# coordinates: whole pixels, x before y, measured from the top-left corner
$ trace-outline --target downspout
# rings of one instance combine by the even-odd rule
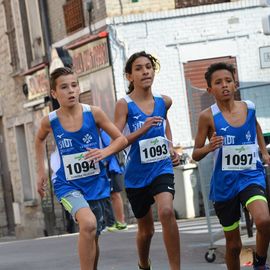
[[[113,54],[112,52],[113,50],[113,46],[119,47],[121,52],[122,57],[124,64],[127,60],[127,56],[126,49],[127,46],[124,41],[120,40],[118,37],[117,31],[116,28],[116,24],[113,17],[113,24],[109,24],[108,26],[109,30],[109,38],[111,42],[108,44],[110,44],[109,48],[110,50],[110,54],[111,58]],[[113,77],[114,87],[115,95],[117,101],[116,85],[115,80],[115,76],[114,76]],[[113,62],[113,59],[111,59],[113,76],[115,75]]]
[[[122,0],[119,0],[120,10],[121,15],[123,15],[123,5]]]
[[[47,4],[47,1],[45,0],[39,0],[39,2],[41,21],[42,29],[44,38],[45,54],[48,61],[49,63],[51,60],[51,50],[50,52],[51,44],[51,36],[49,20]]]

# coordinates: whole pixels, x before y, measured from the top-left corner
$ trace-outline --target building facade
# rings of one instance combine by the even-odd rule
[[[65,219],[63,210],[55,200],[50,188],[46,197],[41,201],[36,191],[36,168],[34,146],[34,138],[41,118],[57,106],[49,98],[50,88],[48,78],[50,73],[54,68],[71,62],[78,75],[81,91],[81,102],[101,106],[112,119],[115,101],[124,96],[127,85],[123,72],[125,61],[134,52],[144,50],[160,59],[161,69],[156,75],[154,91],[169,95],[174,101],[169,113],[175,146],[182,146],[187,153],[191,152],[199,112],[214,101],[207,93],[203,75],[209,64],[218,61],[224,61],[234,64],[237,68],[237,75],[240,85],[240,98],[253,100],[257,106],[257,116],[265,134],[270,132],[269,122],[270,114],[269,108],[270,42],[269,36],[265,35],[262,28],[262,18],[270,13],[270,8],[264,0],[187,0],[183,1],[171,0],[57,0],[4,0],[1,6],[0,38],[2,63],[0,70],[0,144],[1,150],[0,161],[1,179],[0,192],[0,236],[14,235],[18,238],[23,238],[60,233],[65,231]],[[53,139],[49,138],[47,142],[47,156],[45,161],[48,165],[50,154],[54,149]]]

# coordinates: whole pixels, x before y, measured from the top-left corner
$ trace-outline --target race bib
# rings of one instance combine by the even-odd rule
[[[158,137],[143,140],[139,141],[140,153],[141,163],[149,163],[154,162],[168,158],[170,156],[168,144],[167,140],[163,137],[162,136],[158,136]]]
[[[249,144],[251,145],[228,145],[230,146],[224,145],[222,148],[222,169],[223,171],[232,170],[236,171],[245,170],[255,170],[258,157],[257,154],[257,145],[253,144]]]
[[[74,180],[98,174],[100,173],[100,170],[99,163],[94,163],[94,161],[85,160],[84,155],[88,152],[81,152],[83,153],[79,153],[67,155],[63,155],[63,161],[66,179],[70,181],[70,180]]]

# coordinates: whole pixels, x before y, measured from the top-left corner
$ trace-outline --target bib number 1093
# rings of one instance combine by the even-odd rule
[[[164,145],[159,145],[155,147],[153,146],[148,149],[148,148],[143,149],[144,155],[145,155],[145,159],[147,159],[151,157],[151,158],[155,158],[155,157],[163,155],[164,154],[165,156],[168,152],[166,144],[162,144]]]
[[[155,137],[157,138],[153,138],[140,141],[140,150],[141,162],[144,163],[149,163],[154,162],[165,159],[165,158],[169,157],[169,155],[168,144],[164,137]]]

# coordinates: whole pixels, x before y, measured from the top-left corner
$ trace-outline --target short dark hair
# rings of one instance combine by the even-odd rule
[[[125,66],[125,70],[124,70],[126,74],[131,74],[132,72],[132,65],[135,60],[140,57],[145,57],[149,59],[153,67],[154,71],[158,70],[160,67],[160,65],[159,60],[150,54],[145,52],[146,51],[139,51],[141,52],[137,52],[131,55],[127,61]],[[127,94],[131,93],[134,89],[134,87],[133,83],[130,83],[128,87],[129,90],[128,90]]]
[[[234,82],[235,80],[235,70],[234,65],[223,62],[219,62],[217,63],[211,64],[208,68],[205,74],[205,79],[207,83],[208,87],[211,87],[211,83],[212,75],[215,71],[220,70],[228,70],[232,75]]]
[[[61,67],[56,69],[51,73],[50,78],[50,83],[51,89],[55,90],[56,88],[56,82],[57,78],[58,78],[63,75],[67,75],[74,74],[74,72],[71,68],[67,67]]]

